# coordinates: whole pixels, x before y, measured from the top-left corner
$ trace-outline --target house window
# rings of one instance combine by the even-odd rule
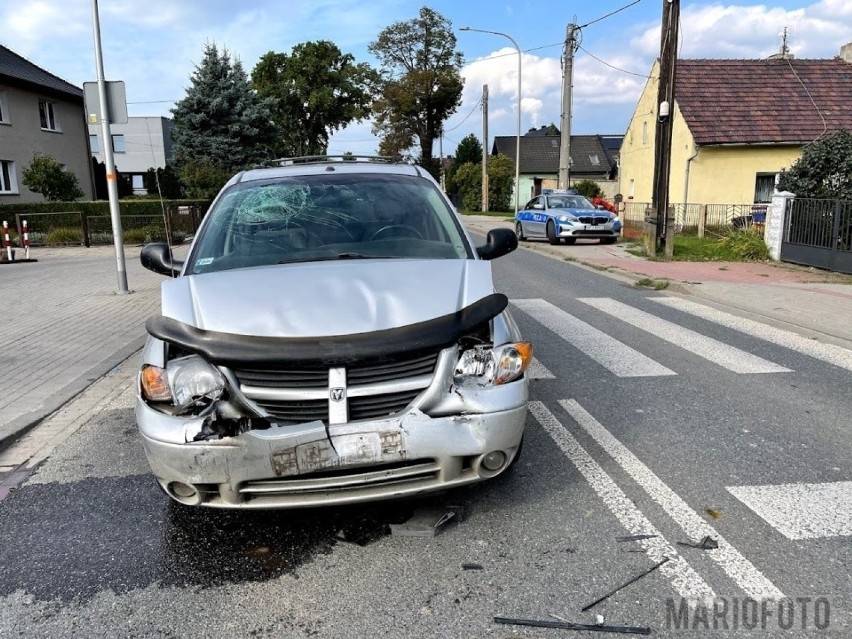
[[[134,191],[141,191],[145,190],[144,181],[144,176],[140,174],[134,174],[130,177],[132,177],[132,187]]]
[[[112,142],[113,152],[118,153],[125,153],[125,144],[124,135],[119,134],[117,135],[112,135]]]
[[[756,174],[754,203],[770,203],[775,190],[776,178],[776,174],[772,173],[773,174]]]
[[[647,140],[648,126],[647,122],[643,122],[642,129],[642,145],[647,144]]]
[[[90,145],[91,153],[96,154],[100,152],[99,149],[98,137],[95,133],[89,136],[89,141]]]
[[[4,91],[0,91],[0,123],[5,124],[10,124],[8,105],[6,97],[6,93]]]
[[[40,125],[43,130],[54,131],[59,131],[59,124],[56,115],[55,107],[54,103],[43,100],[39,100],[39,107]]]
[[[18,193],[14,163],[12,161],[4,160],[0,160],[0,193]]]
[[[599,166],[600,164],[599,156],[596,154],[589,154],[589,160],[591,165],[594,166]]]

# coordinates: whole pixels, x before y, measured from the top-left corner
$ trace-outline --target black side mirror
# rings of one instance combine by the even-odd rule
[[[173,259],[169,245],[165,243],[151,243],[143,246],[140,256],[141,264],[146,268],[154,272],[172,277],[179,276],[183,266],[183,261]]]
[[[518,240],[513,230],[509,229],[501,228],[488,231],[486,245],[477,247],[476,251],[480,258],[487,260],[495,259],[514,251],[518,246]]]

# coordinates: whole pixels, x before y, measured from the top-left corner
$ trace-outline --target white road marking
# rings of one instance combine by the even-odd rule
[[[543,365],[540,361],[535,358],[534,357],[527,371],[527,375],[529,379],[556,379],[552,372]]]
[[[651,298],[656,302],[713,322],[732,329],[790,349],[845,369],[852,371],[852,350],[830,344],[822,343],[802,336],[795,333],[731,314],[688,300],[670,297]]]
[[[699,333],[609,298],[582,298],[578,300],[627,323],[734,372],[747,374],[764,373],[791,372],[788,369]]]
[[[841,536],[852,536],[852,481],[823,483],[807,483],[755,486],[741,486],[727,487],[728,491],[786,537],[793,540]]]
[[[574,400],[560,400],[560,404],[574,419],[666,512],[684,531],[691,541],[697,542],[709,535],[718,542],[719,548],[705,551],[748,596],[759,600],[784,598],[783,593],[749,561],[693,510],[672,490],[591,415]]]
[[[676,373],[608,335],[542,299],[520,299],[511,301],[518,308],[523,311],[619,377],[639,377],[676,375]]]
[[[679,596],[694,603],[712,599],[715,595],[713,590],[662,535],[615,483],[612,479],[541,402],[533,401],[528,404],[530,412],[584,477],[609,509],[630,534],[639,534],[655,535],[656,537],[638,541],[653,562],[661,562],[666,556],[671,559],[659,569],[670,579]]]

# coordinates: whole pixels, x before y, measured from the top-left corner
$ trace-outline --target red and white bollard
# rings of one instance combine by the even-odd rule
[[[23,241],[24,255],[25,259],[29,259],[29,249],[30,245],[29,238],[27,222],[26,220],[22,220],[22,231]]]
[[[12,262],[13,258],[11,243],[7,221],[2,221],[3,233],[3,247],[6,249],[8,261]]]

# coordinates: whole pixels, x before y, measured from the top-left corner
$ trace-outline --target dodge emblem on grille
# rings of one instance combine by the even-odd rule
[[[345,388],[340,387],[330,388],[330,397],[332,401],[340,401],[344,399],[345,395]]]

